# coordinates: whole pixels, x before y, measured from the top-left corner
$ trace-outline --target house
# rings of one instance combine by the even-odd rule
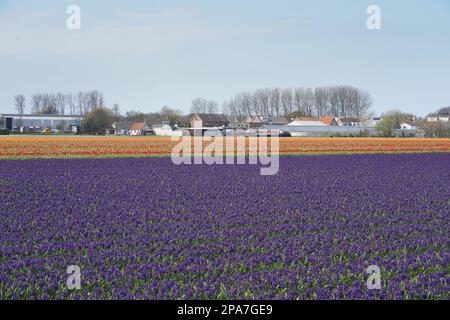
[[[275,117],[270,117],[270,121],[269,119],[271,125],[286,125],[292,122],[292,120],[285,117],[279,116],[273,116]]]
[[[191,128],[197,129],[206,128],[217,128],[217,127],[221,128],[226,127],[228,126],[230,122],[226,116],[222,114],[195,114],[191,116]]]
[[[179,127],[177,128],[189,128],[191,124],[191,121],[192,115],[185,115],[187,116],[182,116],[177,120],[175,124]]]
[[[330,116],[325,116],[320,118],[308,117],[298,117],[294,120],[296,121],[309,122],[321,122],[326,125],[329,126],[337,126],[338,124],[335,118]]]
[[[444,107],[446,108],[442,108],[436,112],[431,114],[427,117],[427,122],[442,122],[449,123],[450,121],[450,107]]]
[[[245,120],[248,118],[244,116],[235,115],[233,116],[228,116],[229,124],[228,126],[233,129],[237,129],[246,128],[245,124]]]
[[[384,119],[380,117],[373,117],[365,121],[365,126],[369,128],[374,128]]]
[[[154,135],[155,134],[153,130],[147,123],[143,122],[144,123],[134,123],[131,127],[129,131],[129,134],[133,136],[152,135]]]
[[[119,121],[121,122],[116,122],[112,125],[112,129],[110,133],[110,134],[119,135],[128,135],[130,134],[130,130],[133,125],[133,122],[129,121]]]
[[[318,120],[296,120],[286,125],[290,128],[297,127],[324,127],[328,126],[324,123]]]
[[[340,127],[341,126],[360,127],[362,123],[360,119],[361,118],[353,117],[338,117],[340,118],[336,118],[337,123]]]
[[[427,117],[427,122],[450,122],[450,116],[444,116],[434,115],[436,116],[431,116]]]
[[[338,126],[338,124],[335,118],[330,116],[326,116],[319,119],[322,123],[323,123],[329,126]]]
[[[242,124],[241,128],[271,128],[276,127],[285,126],[291,122],[292,122],[292,120],[285,117],[279,116],[268,117],[266,116],[250,116],[246,117]]]
[[[403,123],[400,125],[400,129],[403,130],[417,130],[418,128],[416,124],[414,123]]]
[[[405,122],[400,125],[400,129],[397,129],[393,130],[392,135],[395,137],[424,137],[425,135],[425,131],[414,123],[409,122]]]
[[[249,116],[245,119],[244,124],[244,126],[247,128],[260,128],[270,123],[270,117],[258,116]]]
[[[151,126],[157,136],[171,136],[173,131],[172,126],[171,128],[170,124],[156,124]]]

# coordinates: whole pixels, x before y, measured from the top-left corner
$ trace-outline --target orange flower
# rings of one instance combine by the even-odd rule
[[[95,137],[73,136],[59,137],[55,136],[24,136],[18,137],[6,136],[0,138],[0,159],[17,158],[60,158],[83,157],[119,157],[140,156],[144,157],[153,156],[170,156],[172,149],[178,142],[172,142],[170,137]],[[280,138],[279,150],[271,150],[283,154],[324,154],[347,153],[417,153],[450,152],[450,139],[394,139],[372,138],[309,138],[293,137],[291,138]],[[259,148],[259,150],[266,150],[266,148]],[[206,146],[211,142],[205,142]],[[247,152],[249,147],[247,142]]]

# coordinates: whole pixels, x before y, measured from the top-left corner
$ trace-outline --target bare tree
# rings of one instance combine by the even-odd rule
[[[363,90],[350,86],[334,86],[330,87],[305,88],[289,89],[261,89],[254,92],[246,92],[240,93],[232,97],[227,101],[223,103],[223,110],[225,114],[250,116],[251,115],[272,116],[287,115],[295,111],[306,116],[317,117],[327,116],[342,117],[356,117],[363,118],[370,115],[370,109],[372,105],[372,99],[369,93]],[[192,101],[191,112],[204,113],[209,112],[208,107],[208,103],[207,99],[197,98]]]
[[[86,93],[87,95],[87,99],[89,107],[88,106],[89,110],[91,110],[100,107],[101,107],[100,102],[100,94],[97,90],[93,90]]]
[[[200,98],[198,97],[194,99],[193,99],[191,103],[191,110],[190,108],[191,113],[204,113],[215,114],[219,112],[219,105],[217,101],[213,100],[208,100],[204,98]]]
[[[328,93],[326,88],[322,87],[317,87],[319,88],[315,88],[314,94],[315,104],[314,116],[319,117],[326,115],[327,106],[328,104],[328,100],[329,100],[327,95]]]
[[[97,107],[101,107],[101,108],[105,107],[105,105],[104,96],[102,92],[99,92],[98,96],[98,100]]]
[[[69,93],[70,94],[66,94],[65,98],[67,106],[71,115],[75,115],[77,113],[77,109],[76,98],[73,94]]]
[[[252,93],[250,92],[244,92],[239,94],[235,97],[234,101],[238,110],[239,114],[246,116],[248,116],[252,115],[253,105],[252,97]]]
[[[48,96],[48,104],[47,108],[43,110],[43,113],[46,114],[58,114],[57,101],[57,97],[55,94],[51,94],[49,95]]]
[[[206,109],[207,113],[211,114],[215,114],[219,113],[219,105],[217,101],[212,100],[208,100],[206,105]]]
[[[85,97],[84,93],[80,91],[77,95],[77,101],[78,111],[79,115],[84,115],[86,110],[85,101]]]
[[[22,117],[24,113],[25,109],[25,105],[26,99],[24,95],[20,94],[18,95],[16,95],[14,99],[15,108],[19,115],[18,127],[21,127],[22,125]]]
[[[275,88],[271,90],[270,95],[269,103],[270,113],[271,116],[279,116],[280,114],[280,110],[281,106],[280,102],[281,98],[281,91],[279,88]]]
[[[39,113],[41,109],[42,99],[42,94],[34,94],[32,95],[31,96],[30,104],[31,108],[31,113],[33,114],[37,114]]]
[[[120,116],[120,109],[118,104],[116,104],[118,103],[114,104],[112,110],[114,117],[114,118],[116,122],[119,120]]]
[[[14,99],[15,108],[19,115],[23,115],[25,110],[25,106],[26,99],[24,95],[20,94],[18,95],[16,95]]]
[[[292,90],[290,89],[283,89],[281,93],[281,105],[285,116],[292,112],[293,110],[293,99]]]
[[[66,110],[66,97],[64,94],[60,93],[57,93],[55,97],[55,101],[58,113],[62,115],[64,115]]]
[[[362,120],[364,120],[370,117],[371,113],[370,109],[371,109],[373,102],[373,101],[370,95],[367,91],[362,90],[358,90],[358,92],[357,99],[355,103],[356,107],[355,114],[358,117]]]
[[[231,103],[228,101],[224,101],[222,104],[222,112],[224,115],[231,116],[236,115],[233,111],[232,107],[232,103]]]
[[[203,98],[196,98],[192,100],[191,105],[191,113],[207,113],[207,100]]]
[[[255,115],[268,116],[270,112],[269,108],[270,104],[270,90],[268,89],[261,89],[256,91],[253,95],[253,105]]]
[[[305,93],[303,103],[303,108],[305,109],[307,117],[308,116],[312,116],[314,113],[314,109],[316,104],[314,92],[311,88],[307,88],[305,91]]]

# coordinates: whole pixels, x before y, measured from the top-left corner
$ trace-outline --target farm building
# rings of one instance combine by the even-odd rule
[[[417,124],[413,123],[403,123],[400,125],[400,129],[403,130],[416,130],[418,129]]]
[[[129,121],[119,121],[121,122],[117,122],[112,125],[113,130],[112,130],[111,134],[118,135],[126,135],[130,134],[130,130],[133,125],[133,122]]]
[[[288,130],[292,136],[305,137],[326,137],[349,136],[356,136],[364,133],[371,136],[378,136],[378,132],[373,128],[354,127],[348,126],[349,127],[337,126],[319,126],[321,125],[311,126],[304,125],[298,126],[289,126]]]
[[[322,122],[318,120],[306,120],[308,121],[302,120],[297,120],[287,124],[288,128],[303,127],[327,127],[327,125]]]
[[[450,116],[429,116],[431,117],[427,117],[427,121],[430,122],[450,122]]]
[[[356,136],[364,133],[371,136],[377,136],[378,134],[374,127],[366,127],[349,125],[347,126],[338,125],[334,124],[337,123],[335,119],[331,120],[326,117],[328,119],[320,118],[322,119],[312,118],[297,118],[297,120],[292,122],[287,125],[287,129],[291,136],[318,137],[348,136]],[[325,123],[329,123],[328,125]]]
[[[298,117],[293,121],[310,122],[320,122],[328,126],[337,126],[338,124],[336,118],[329,116],[325,116],[320,118],[308,117]]]
[[[230,122],[226,116],[222,114],[195,114],[191,116],[191,128],[196,129],[200,128],[204,128],[227,127],[228,126]]]
[[[338,126],[351,127],[361,127],[363,122],[362,122],[360,118],[354,117],[338,117],[336,119]]]
[[[243,116],[239,116],[235,115],[236,116],[228,116],[229,124],[229,128],[234,129],[239,129],[246,128],[245,123],[245,121],[247,117]]]
[[[129,135],[136,136],[149,135],[153,135],[155,134],[153,130],[147,123],[143,122],[141,123],[134,123],[130,129],[129,131]]]
[[[374,117],[372,118],[371,118],[365,121],[364,125],[367,127],[375,127],[384,119],[380,117]]]
[[[0,129],[8,129],[12,132],[40,132],[46,129],[57,129],[61,131],[73,132],[77,132],[84,117],[80,115],[64,115],[44,114],[46,115],[36,114],[31,115],[27,114],[22,115],[16,114],[0,114]]]
[[[183,131],[176,128],[174,129],[171,125],[166,123],[167,124],[156,124],[152,126],[152,128],[155,133],[155,135],[160,136],[181,136],[183,135]]]
[[[252,116],[247,116],[243,122],[241,127],[246,128],[263,128],[277,126],[284,126],[291,122],[291,120],[287,118],[278,116],[274,117]]]
[[[427,122],[440,122],[449,123],[450,121],[450,107],[444,107],[446,108],[442,108],[436,112],[431,114],[427,117]]]

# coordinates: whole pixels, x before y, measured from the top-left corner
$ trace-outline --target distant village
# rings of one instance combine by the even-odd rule
[[[334,86],[326,87],[285,89],[273,88],[240,93],[225,101],[220,112],[218,102],[198,97],[192,100],[190,114],[184,116],[182,111],[164,105],[159,112],[149,113],[130,111],[122,114],[117,103],[111,108],[107,108],[102,92],[95,90],[65,94],[61,93],[53,94],[44,93],[34,94],[27,100],[24,95],[17,95],[13,98],[16,114],[0,114],[0,134],[85,134],[123,136],[186,136],[190,135],[217,136],[257,136],[269,130],[272,134],[287,137],[450,137],[450,107],[445,107],[422,118],[415,115],[397,110],[387,111],[377,118],[371,115],[372,98],[368,92],[351,86]],[[31,113],[26,113],[28,104],[31,108]]]
[[[221,114],[211,114],[196,113],[181,117],[176,121],[167,119],[157,120],[146,120],[135,122],[127,120],[114,121],[111,126],[104,130],[104,135],[125,136],[177,136],[196,135],[200,132],[205,136],[233,135],[238,136],[258,136],[261,132],[269,130],[275,132],[284,137],[378,137],[382,135],[380,131],[379,124],[383,121],[384,117],[373,117],[364,120],[356,117],[335,117],[327,116],[318,118],[310,117],[294,117],[277,116],[273,117],[257,116],[228,116]],[[31,114],[0,114],[0,129],[7,130],[12,134],[61,133],[69,133],[76,134],[81,132],[81,123],[85,120],[85,115]],[[399,123],[399,127],[392,130],[391,137],[427,137],[427,128],[439,126],[445,128],[450,128],[450,114],[434,114],[424,118],[410,117]]]

